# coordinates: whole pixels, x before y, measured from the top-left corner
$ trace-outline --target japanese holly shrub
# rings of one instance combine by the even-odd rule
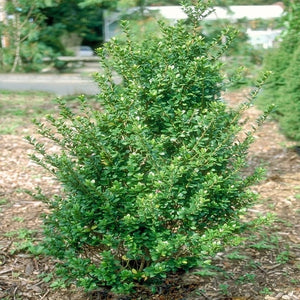
[[[44,246],[47,253],[61,260],[57,273],[68,282],[75,282],[89,290],[104,286],[118,293],[131,292],[137,284],[152,283],[179,269],[188,269],[204,261],[232,239],[240,223],[238,217],[243,209],[252,203],[256,197],[248,189],[260,176],[260,169],[249,175],[243,174],[248,148],[252,141],[251,131],[241,137],[240,116],[251,104],[251,99],[235,110],[229,108],[221,99],[220,94],[224,84],[219,60],[233,37],[229,30],[222,31],[214,40],[208,42],[198,31],[200,20],[207,8],[200,3],[194,10],[186,5],[185,10],[194,24],[188,28],[181,22],[171,26],[160,23],[161,37],[133,43],[125,22],[124,31],[127,38],[125,43],[114,39],[109,42],[98,52],[104,72],[96,76],[101,91],[97,97],[102,109],[94,109],[84,97],[80,98],[80,112],[76,113],[61,101],[59,117],[48,116],[48,123],[37,123],[41,135],[59,147],[60,151],[51,151],[44,142],[28,137],[37,152],[32,158],[56,177],[63,187],[63,193],[50,198],[43,196],[50,209],[44,220],[45,236]],[[122,80],[120,84],[115,83],[113,74],[117,74]],[[256,96],[256,89],[251,96]]]
[[[286,136],[297,141],[300,141],[300,112],[299,89],[299,76],[300,62],[299,58],[300,48],[300,3],[291,3],[289,5],[289,10],[285,17],[286,24],[286,28],[283,33],[281,42],[278,48],[272,49],[265,59],[265,69],[272,70],[273,74],[264,87],[263,92],[258,99],[259,106],[263,108],[274,103],[276,106],[276,110],[273,115],[276,120],[278,120],[281,129]]]
[[[277,101],[276,104],[278,107],[279,116],[278,117],[282,131],[284,132],[286,136],[297,141],[300,141],[300,81],[300,42],[297,49],[294,52],[289,65],[285,71],[283,75],[284,79],[284,85],[280,89],[280,96]]]

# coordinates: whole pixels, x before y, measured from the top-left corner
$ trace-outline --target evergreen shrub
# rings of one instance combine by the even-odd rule
[[[282,130],[286,136],[297,141],[300,141],[300,42],[297,49],[294,52],[292,56],[288,67],[283,74],[284,81],[284,85],[280,89],[280,96],[276,103],[280,112],[279,116],[280,124]]]
[[[276,120],[278,120],[283,133],[288,137],[297,141],[300,141],[300,113],[299,84],[299,76],[300,62],[299,58],[300,50],[300,3],[290,3],[289,10],[285,17],[285,21],[286,29],[282,35],[282,39],[278,47],[271,50],[265,58],[264,68],[272,71],[273,74],[265,85],[262,93],[258,98],[258,105],[263,108],[274,103],[277,108],[273,115]]]
[[[48,123],[37,123],[39,134],[61,148],[60,152],[51,152],[46,143],[29,136],[28,141],[35,147],[36,153],[32,156],[33,160],[51,172],[63,186],[63,193],[50,198],[44,197],[51,211],[44,218],[45,237],[44,246],[47,254],[57,257],[61,262],[58,268],[59,275],[67,282],[75,282],[89,290],[106,287],[117,293],[129,293],[139,284],[153,284],[171,272],[181,269],[189,269],[205,261],[234,238],[234,234],[240,227],[239,214],[256,199],[249,188],[261,175],[260,168],[249,175],[242,172],[247,164],[247,151],[253,139],[251,132],[247,132],[242,139],[240,121],[241,115],[252,103],[257,91],[253,92],[249,100],[236,109],[229,109],[220,96],[224,83],[220,70],[220,58],[226,50],[234,34],[227,30],[222,31],[216,38],[208,42],[198,31],[201,18],[207,10],[208,5],[198,4],[195,9],[185,5],[185,10],[191,19],[193,26],[186,27],[182,21],[173,26],[160,23],[161,38],[148,39],[142,42],[133,42],[125,22],[123,26],[127,42],[112,39],[98,52],[104,72],[95,77],[102,91],[97,95],[102,110],[93,108],[84,97],[80,98],[80,112],[76,113],[60,100],[60,116],[48,116]],[[114,73],[121,77],[122,83],[114,83]],[[258,121],[258,125],[264,119],[264,115]]]

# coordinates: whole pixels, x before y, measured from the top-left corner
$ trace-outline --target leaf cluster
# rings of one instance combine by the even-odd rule
[[[299,32],[300,26],[300,5],[295,3],[291,3],[289,12],[284,17],[286,28],[282,36],[282,40],[278,48],[273,49],[267,56],[265,60],[265,68],[270,70],[274,73],[270,78],[269,82],[267,83],[261,96],[258,100],[258,104],[262,107],[272,104],[276,104],[276,111],[273,115],[277,119],[284,134],[288,137],[297,141],[300,141],[300,112],[299,89],[299,74],[300,62],[299,58],[300,48],[300,36]]]

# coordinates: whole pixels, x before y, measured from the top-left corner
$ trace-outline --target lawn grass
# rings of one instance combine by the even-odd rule
[[[46,111],[51,112],[55,106],[54,100],[56,96],[51,94],[38,92],[20,92],[16,93],[14,92],[0,90],[0,134],[14,134],[21,128],[27,125],[33,119],[43,115]]]
[[[0,90],[0,135],[4,135],[15,134],[22,130],[31,124],[33,119],[42,119],[45,115],[54,113],[57,109],[57,101],[56,103],[57,96],[54,94],[43,92],[32,92],[28,91],[24,92],[15,92]],[[62,98],[67,102],[75,104],[78,100],[77,94],[73,96],[67,96]]]

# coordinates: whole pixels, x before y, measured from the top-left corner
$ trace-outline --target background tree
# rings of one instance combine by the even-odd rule
[[[7,24],[7,18],[5,9],[6,5],[6,0],[0,0],[0,69],[1,71],[4,67],[4,61],[3,48],[7,47],[8,45],[8,37],[6,32],[5,31],[5,27]]]
[[[0,0],[0,24],[7,25],[7,21],[6,6],[6,0]],[[1,39],[1,43],[0,47],[3,48],[7,47],[8,45],[8,37],[4,30],[3,26],[2,29],[0,32]]]
[[[7,47],[3,48],[3,68],[9,68],[13,72],[17,70],[23,70],[30,65],[34,70],[38,63],[41,63],[42,57],[52,52],[51,48],[47,48],[47,46],[40,42],[40,33],[44,19],[41,9],[49,5],[53,5],[51,1],[41,0],[11,0],[6,2],[5,10],[9,18],[6,19],[6,23],[2,24],[2,29],[5,33],[8,40],[9,41]]]
[[[118,1],[100,1],[97,3],[86,3],[79,0],[62,0],[57,5],[44,9],[43,12],[46,18],[45,20],[46,26],[44,29],[43,39],[45,43],[66,54],[66,51],[63,36],[73,35],[78,37],[81,43],[96,48],[100,46],[103,40],[103,35],[102,31],[103,23],[103,9],[116,9]],[[52,34],[48,35],[50,31]]]

